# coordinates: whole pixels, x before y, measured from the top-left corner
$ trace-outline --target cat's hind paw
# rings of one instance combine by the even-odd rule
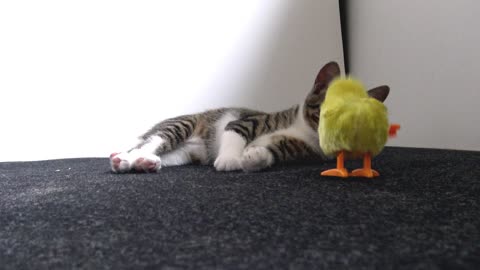
[[[138,172],[156,172],[161,169],[161,160],[158,156],[151,154],[149,155],[145,155],[140,157],[135,160],[133,168]]]
[[[246,148],[243,153],[240,163],[241,167],[244,171],[258,171],[269,167],[274,164],[274,159],[272,154],[266,147],[258,146],[252,146]]]
[[[111,170],[116,173],[124,173],[133,171],[142,172],[157,172],[161,167],[161,161],[159,157],[153,154],[143,154],[132,152],[124,152],[120,153],[114,153],[110,155],[110,160]]]
[[[123,173],[128,172],[132,170],[132,164],[133,160],[130,158],[128,153],[124,152],[120,153],[112,153],[110,156],[110,160],[111,170],[116,173]]]

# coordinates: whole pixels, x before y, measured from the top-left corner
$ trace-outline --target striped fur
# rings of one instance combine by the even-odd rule
[[[296,119],[299,111],[299,107],[298,105],[290,109],[284,111],[268,114],[269,113],[264,113],[257,115],[253,115],[249,117],[242,118],[238,120],[230,122],[226,127],[225,130],[229,130],[234,131],[240,135],[246,140],[247,144],[253,141],[261,135],[271,133],[277,130],[281,129],[285,129],[292,125]]]
[[[324,98],[329,82],[340,73],[337,63],[331,62],[324,66],[318,74],[313,87],[307,96],[304,103],[283,111],[272,113],[268,113],[239,108],[224,108],[212,110],[197,114],[181,116],[163,121],[157,124],[140,137],[141,142],[122,156],[122,161],[111,159],[112,171],[121,172],[141,168],[154,168],[158,170],[161,166],[178,165],[191,163],[214,164],[217,170],[231,170],[242,169],[247,171],[254,170],[259,170],[279,162],[293,160],[321,154],[318,142],[317,130],[320,105]],[[140,165],[146,160],[151,163]],[[155,155],[148,158],[141,155]],[[149,149],[150,153],[145,153],[144,149]],[[127,164],[122,167],[117,164]]]

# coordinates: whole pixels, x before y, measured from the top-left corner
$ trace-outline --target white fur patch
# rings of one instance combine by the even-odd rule
[[[229,123],[238,119],[239,118],[231,113],[227,113],[219,119],[216,124],[216,132],[215,143],[213,151],[213,155],[217,157],[214,163],[214,167],[219,171],[229,171],[236,170],[240,169],[240,158],[245,147],[246,143],[244,139],[239,135],[232,131],[225,131],[225,128]]]
[[[164,166],[174,166],[187,164],[191,162],[191,159],[189,153],[183,148],[179,148],[161,156],[162,164]]]
[[[147,153],[151,153],[151,154],[155,153],[156,149],[158,149],[161,145],[165,143],[165,140],[162,138],[158,136],[153,136],[148,139],[147,143],[146,143],[139,149],[137,150],[139,151]]]
[[[235,117],[233,114],[229,113],[225,113],[215,124],[215,140],[214,151],[214,155],[217,156],[219,149],[220,149],[222,136],[225,132],[225,128],[228,124],[229,123],[238,119],[238,117]]]
[[[192,162],[191,156],[193,155],[200,159],[201,164],[206,164],[208,160],[207,150],[204,142],[201,138],[197,137],[192,137],[185,142],[185,144],[177,149],[163,155],[161,155],[162,162],[162,166],[174,166],[187,164]]]
[[[234,131],[224,131],[220,137],[220,145],[217,158],[214,163],[215,168],[219,171],[228,171],[237,170],[241,168],[240,163],[240,159],[245,148],[246,144],[246,140]]]

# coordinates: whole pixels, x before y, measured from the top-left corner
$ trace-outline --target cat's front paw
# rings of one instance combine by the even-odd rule
[[[228,171],[239,170],[241,169],[239,159],[234,157],[218,156],[214,163],[214,167],[215,167],[217,171]]]
[[[265,147],[257,146],[253,146],[245,149],[243,153],[240,163],[241,167],[244,171],[258,171],[271,166],[275,162],[272,153]]]

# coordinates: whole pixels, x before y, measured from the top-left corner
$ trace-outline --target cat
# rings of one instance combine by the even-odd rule
[[[340,74],[339,65],[335,62],[329,62],[321,68],[314,82],[313,87],[305,99],[303,104],[296,105],[286,110],[273,113],[268,113],[242,108],[224,108],[211,110],[201,113],[181,116],[163,121],[157,124],[140,137],[140,143],[128,151],[111,154],[110,159],[111,170],[116,173],[136,171],[141,172],[157,172],[163,167],[197,163],[206,165],[212,163],[217,171],[232,171],[236,170],[251,171],[258,171],[269,167],[278,162],[297,160],[313,156],[324,157],[319,145],[318,128],[320,106],[324,99],[329,83]],[[388,86],[380,86],[369,91],[369,95],[383,102],[386,98],[389,92]]]

